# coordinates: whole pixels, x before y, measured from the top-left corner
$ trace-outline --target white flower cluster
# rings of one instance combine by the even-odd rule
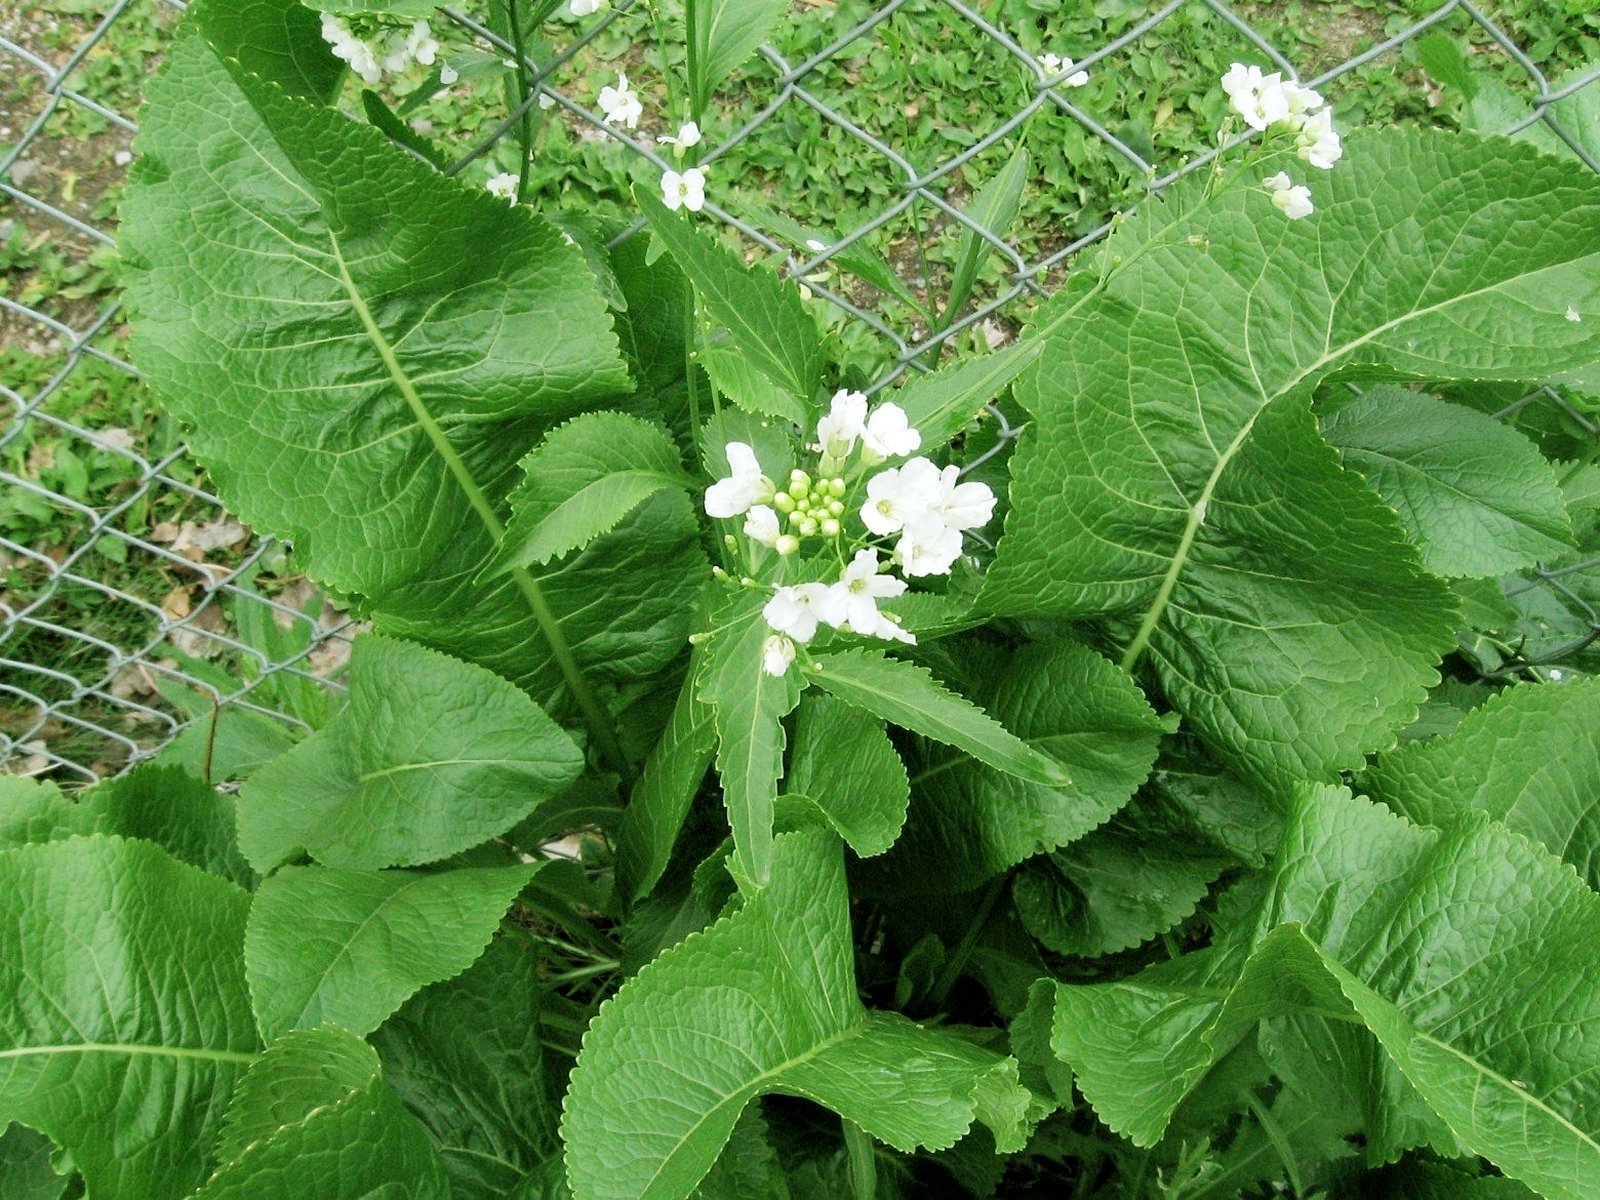
[[[820,454],[817,479],[795,468],[782,491],[764,473],[750,445],[731,441],[725,448],[731,474],[706,489],[705,509],[714,518],[745,516],[744,534],[786,557],[798,551],[804,538],[818,536],[835,541],[840,563],[851,553],[837,580],[778,586],[762,611],[772,634],[764,645],[763,666],[769,673],[781,676],[795,657],[795,643],[808,643],[821,625],[867,637],[914,643],[916,638],[878,608],[878,601],[905,594],[907,580],[885,572],[896,566],[906,578],[949,573],[962,551],[963,531],[983,526],[992,515],[996,499],[987,484],[959,482],[959,469],[918,457],[870,475],[866,472],[892,458],[904,458],[921,448],[921,436],[898,405],[887,402],[870,411],[863,393],[839,390],[818,425],[812,450]],[[866,497],[856,510],[864,530],[847,549],[839,544],[863,483]],[[879,564],[880,548],[868,543],[893,537],[895,542],[888,564]]]
[[[1069,58],[1064,58],[1053,53],[1043,53],[1037,60],[1047,75],[1053,76],[1066,72],[1070,72],[1064,81],[1067,86],[1075,88],[1082,87],[1088,84],[1090,77],[1086,70],[1074,70],[1074,61]]]
[[[321,18],[321,34],[336,57],[343,61],[369,86],[379,84],[384,74],[403,74],[414,64],[430,67],[436,61],[440,48],[426,20],[418,20],[410,27],[374,31],[371,40],[356,35],[344,20],[325,11]]]
[[[1332,125],[1332,114],[1319,92],[1284,78],[1277,72],[1264,74],[1258,66],[1233,63],[1220,81],[1233,109],[1254,129],[1261,131],[1280,126],[1293,133],[1298,156],[1315,168],[1330,170],[1342,155],[1342,141]],[[1309,187],[1296,184],[1282,171],[1262,181],[1273,202],[1289,219],[1298,219],[1314,212]]]

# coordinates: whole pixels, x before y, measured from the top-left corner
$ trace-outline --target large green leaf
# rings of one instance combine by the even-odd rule
[[[470,585],[493,550],[517,462],[547,427],[628,386],[608,317],[579,252],[540,218],[438,174],[338,112],[289,96],[230,57],[240,5],[273,8],[261,0],[212,0],[194,7],[151,87],[138,147],[141,157],[122,226],[138,360],[169,407],[191,426],[190,443],[233,510],[255,528],[291,539],[309,574],[340,590],[364,595],[380,626],[411,632],[525,682],[541,695],[594,663],[623,659],[623,669],[653,669],[665,663],[657,613],[633,614],[680,577],[660,568],[617,589],[617,566],[607,558],[565,564],[565,579],[545,584],[520,574],[486,589]],[[649,550],[662,558],[687,546],[682,530]],[[487,626],[496,632],[490,648],[473,635]]]
[[[1016,736],[972,702],[942,687],[926,668],[873,651],[851,650],[817,656],[809,680],[837,697],[901,727],[959,749],[999,771],[1028,782],[1060,787],[1070,782],[1066,768]]]
[[[464,971],[483,951],[512,900],[532,876],[535,866],[455,869],[436,873],[397,870],[376,872],[319,867],[286,867],[262,883],[250,912],[244,957],[258,1025],[269,1040],[293,1029],[336,1023],[362,1036],[381,1025],[415,991]]]
[[[539,1020],[540,986],[537,961],[524,938],[497,937],[476,963],[461,975],[420,991],[371,1036],[389,1083],[424,1124],[440,1152],[458,1197],[498,1198],[555,1150],[557,1110],[545,1069]]]
[[[1397,512],[1420,546],[1424,564],[1437,575],[1478,577],[1505,574],[1566,551],[1572,544],[1571,526],[1554,471],[1526,436],[1480,412],[1434,399],[1393,385],[1380,385],[1336,411],[1321,424],[1325,437],[1340,450],[1344,463],[1358,471]]]
[[[686,474],[676,445],[662,428],[622,412],[604,411],[581,415],[555,430],[521,463],[526,479],[509,498],[514,510],[491,571],[543,563],[582,547],[609,530],[653,493],[668,488],[694,489],[697,483]]]
[[[374,869],[436,861],[472,847],[511,828],[539,804],[570,786],[585,765],[581,750],[524,692],[487,670],[411,643],[368,634],[357,639],[351,655],[349,706],[326,727],[254,774],[239,791],[239,843],[251,862],[263,873],[304,852],[328,866]]]
[[[881,719],[825,694],[811,693],[802,700],[796,722],[795,743],[786,790],[812,799],[851,849],[863,857],[881,854],[893,844],[906,820],[910,792],[905,767],[889,739]]]
[[[1369,1153],[1380,1161],[1422,1139],[1480,1154],[1545,1195],[1570,1200],[1588,1196],[1600,1171],[1600,1041],[1594,1033],[1600,1012],[1593,948],[1600,937],[1600,899],[1544,851],[1474,812],[1443,833],[1410,825],[1381,807],[1327,786],[1300,788],[1277,870],[1248,944],[1177,959],[1118,983],[1057,987],[1053,1044],[1104,1121],[1142,1145],[1155,1142],[1180,1101],[1215,1062],[1265,1017],[1306,1015],[1337,1032],[1324,1061],[1368,1106]],[[1435,1115],[1430,1124],[1394,1120],[1384,1110],[1420,1098]],[[1373,1036],[1384,1057],[1370,1054]]]
[[[331,1027],[290,1032],[271,1044],[240,1082],[227,1115],[222,1165],[195,1195],[196,1200],[448,1200],[452,1194],[442,1165],[418,1121],[406,1111],[384,1080],[378,1057],[360,1038],[344,1030]]]
[[[1385,740],[1414,713],[1455,624],[1445,588],[1423,575],[1395,514],[1339,465],[1305,408],[1314,385],[1339,370],[1430,377],[1526,378],[1600,358],[1600,181],[1583,169],[1498,140],[1390,128],[1351,135],[1341,166],[1318,181],[1316,215],[1283,221],[1255,183],[1274,163],[1257,164],[1236,184],[1209,191],[1199,178],[1142,207],[1104,246],[1104,277],[1087,272],[1040,317],[1041,359],[1015,389],[1037,420],[1014,457],[1011,514],[984,596],[998,613],[1104,620],[1125,642],[1125,664],[1149,652],[1163,689],[1192,725],[1240,770],[1279,785],[1300,777],[1329,779]],[[1588,319],[1567,320],[1569,305]]]
[[[565,1101],[562,1127],[570,1179],[576,1200],[658,1200],[689,1196],[714,1162],[749,1100],[770,1092],[801,1096],[827,1106],[897,1149],[950,1146],[978,1118],[993,1127],[1002,1150],[1018,1150],[1038,1112],[1030,1094],[1016,1082],[1016,1064],[953,1033],[922,1028],[893,1013],[870,1013],[861,1006],[853,976],[850,929],[841,848],[831,832],[812,830],[777,837],[771,885],[748,897],[740,910],[658,956],[601,1009],[588,1031]]]
[[[1563,685],[1519,685],[1502,692],[1465,716],[1452,733],[1426,741],[1414,742],[1382,756],[1361,780],[1370,794],[1417,823],[1445,826],[1469,811],[1483,811],[1570,862],[1593,887],[1600,887],[1600,679],[1586,679]]]
[[[1062,765],[1072,782],[1056,786],[1018,777],[943,747],[932,748],[912,770],[916,801],[903,839],[872,875],[894,891],[943,892],[970,888],[1026,859],[1081,838],[1126,804],[1150,772],[1161,736],[1174,723],[1157,715],[1128,675],[1083,645],[1061,641],[982,658],[971,670],[977,694],[997,721],[1033,750]]]
[[[738,861],[745,876],[760,887],[770,879],[773,820],[786,743],[782,720],[798,704],[801,688],[795,668],[773,677],[763,667],[763,644],[772,633],[761,615],[764,596],[752,589],[735,598],[715,619],[719,631],[707,648],[699,686],[699,699],[711,707],[717,740],[716,761]]]
[[[634,194],[656,238],[672,255],[692,283],[706,312],[728,331],[737,349],[775,385],[809,406],[821,384],[824,356],[820,336],[796,289],[767,268],[746,266],[710,233],[697,229],[684,213],[669,213],[658,199],[640,187]]]
[[[96,835],[0,852],[0,1105],[0,1128],[14,1119],[49,1136],[69,1152],[92,1196],[136,1196],[143,1200],[166,1200],[187,1195],[204,1177],[224,1109],[236,1081],[259,1050],[241,956],[249,895],[232,884],[184,864],[150,843]]]

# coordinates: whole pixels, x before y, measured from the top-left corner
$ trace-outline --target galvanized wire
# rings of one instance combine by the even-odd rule
[[[0,769],[87,782],[147,760],[200,716],[159,687],[173,684],[216,712],[225,706],[291,727],[305,723],[275,699],[274,681],[300,680],[319,688],[340,688],[335,667],[356,626],[332,609],[310,613],[255,584],[257,568],[276,551],[260,539],[219,568],[125,527],[125,515],[158,499],[184,502],[186,519],[221,520],[224,506],[203,485],[183,479],[183,451],[125,444],[53,405],[90,360],[135,377],[138,372],[115,350],[116,300],[87,317],[63,316],[44,300],[0,294],[0,347],[7,333],[46,338],[60,363],[40,385],[0,379],[11,412],[0,434],[0,486],[56,512],[73,537],[70,546],[28,545],[0,535]],[[928,370],[948,342],[994,324],[1048,291],[1051,276],[1112,229],[1108,220],[1047,253],[1029,255],[1027,231],[992,230],[944,193],[965,167],[1005,142],[1039,112],[1063,113],[1157,192],[1244,139],[1171,165],[1150,160],[1073,95],[1072,72],[1115,69],[1114,54],[1161,40],[1163,25],[1190,10],[1203,10],[1239,37],[1241,49],[1298,78],[1294,55],[1275,44],[1224,0],[1169,0],[1059,73],[1051,73],[976,0],[941,0],[943,19],[964,22],[1033,77],[1029,98],[931,169],[919,169],[911,155],[840,111],[816,84],[819,71],[913,2],[889,0],[797,62],[770,44],[760,49],[761,91],[754,115],[719,141],[702,147],[701,161],[713,166],[746,142],[763,137],[789,106],[800,106],[867,151],[894,183],[895,197],[851,229],[804,249],[711,201],[705,210],[884,343],[893,364],[870,385],[876,392],[909,371]],[[55,123],[72,109],[96,116],[126,140],[136,123],[83,80],[85,61],[137,11],[182,8],[181,0],[117,0],[59,62],[11,37],[0,36],[0,75],[32,81],[39,106],[19,131],[0,131],[0,202],[68,245],[113,245],[113,232],[12,177],[17,165],[59,146]],[[955,320],[931,326],[853,298],[826,280],[842,255],[919,209],[982,243],[1001,266],[1001,281]],[[1600,67],[1556,84],[1477,3],[1446,0],[1369,49],[1304,80],[1318,88],[1374,66],[1429,31],[1453,21],[1476,26],[1526,77],[1528,113],[1503,133],[1540,123],[1597,172],[1600,164],[1556,109],[1562,100],[1600,80]],[[635,6],[619,0],[545,60],[524,59],[527,97],[446,168],[455,175],[492,153],[541,99],[566,121],[624,145],[658,172],[672,165],[652,139],[617,128],[561,86],[562,72]],[[137,478],[114,501],[92,505],[48,485],[26,469],[9,469],[30,431],[44,431],[128,460]],[[1598,559],[1530,571],[1519,588],[1551,588],[1587,626],[1570,644],[1507,659],[1504,671],[1554,664],[1600,640],[1600,615],[1571,582],[1600,569]],[[198,598],[180,614],[153,595],[134,594],[93,550],[110,543]],[[90,593],[137,635],[110,640],[70,617],[64,596]],[[239,634],[245,609],[297,633],[288,653],[253,645]],[[1539,388],[1503,411],[1508,417],[1533,404],[1553,406],[1572,427],[1600,437],[1595,421],[1548,388]],[[503,56],[516,54],[512,45],[465,12],[444,8],[458,35]],[[18,655],[31,636],[72,648],[70,668]],[[996,411],[995,444],[968,462],[969,470],[1003,450],[1019,429]],[[232,683],[190,666],[196,656],[227,662]],[[142,677],[143,688],[123,686],[131,671]],[[24,582],[7,590],[7,572]]]

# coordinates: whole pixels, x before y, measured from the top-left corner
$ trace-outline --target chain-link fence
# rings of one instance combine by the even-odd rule
[[[1058,282],[1076,254],[1108,233],[1114,211],[1208,163],[1218,148],[1161,136],[1185,121],[1157,103],[1146,126],[1129,125],[1115,95],[1083,86],[1083,76],[1138,80],[1144,92],[1232,57],[1270,64],[1344,101],[1379,86],[1422,98],[1421,120],[1439,96],[1434,77],[1487,70],[1495,89],[1473,118],[1499,132],[1531,134],[1597,169],[1595,37],[1574,19],[1569,43],[1557,32],[1526,52],[1492,9],[1457,0],[1431,7],[1395,0],[1386,14],[1329,4],[1314,38],[1297,25],[1318,6],[1117,0],[1067,23],[1081,42],[1086,22],[1106,14],[1099,38],[1050,55],[1050,5],[913,0],[850,8],[845,0],[800,0],[793,23],[736,81],[742,104],[702,155],[710,174],[743,163],[763,204],[708,203],[707,210],[785,266],[856,337],[874,345],[878,388],[934,363],[945,343],[980,338],[994,346],[1014,333],[1018,317]],[[0,390],[12,408],[0,442],[0,770],[87,781],[134,765],[225,711],[269,731],[308,725],[324,710],[356,628],[335,604],[294,573],[286,553],[233,522],[135,381],[114,292],[95,289],[114,239],[107,197],[127,160],[139,76],[156,62],[182,8],[177,0],[63,1],[0,0]],[[451,173],[482,171],[529,115],[559,122],[583,144],[607,138],[637,155],[643,177],[674,165],[651,135],[616,129],[591,108],[578,66],[648,11],[623,0],[523,60],[521,104],[459,140]],[[1000,227],[970,202],[1008,148],[1048,117],[1051,137],[1116,185],[1080,197],[1070,221]],[[1600,559],[1530,571],[1525,584],[1549,600],[1532,641],[1502,647],[1487,670],[1513,671],[1564,660],[1600,636],[1594,603]],[[937,75],[905,76],[905,28],[917,22],[968,81],[1003,71],[1021,82],[989,103],[944,111]],[[952,236],[988,260],[973,303],[939,313],[926,244]],[[1600,436],[1595,419],[1552,387],[1506,400],[1505,416],[1538,406],[1577,438]],[[821,181],[851,194],[848,227],[806,225],[789,210]],[[516,52],[483,21],[446,7],[453,40],[500,60]],[[1049,141],[1034,153],[1031,188],[1067,187]],[[811,137],[812,178],[791,178],[799,137]],[[111,160],[109,171],[86,171],[75,165],[85,144]],[[1208,46],[1205,63],[1182,60],[1195,44]],[[829,178],[830,164],[847,164],[849,179]]]

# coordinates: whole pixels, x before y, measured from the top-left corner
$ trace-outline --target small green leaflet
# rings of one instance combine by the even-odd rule
[[[1447,591],[1423,574],[1396,515],[1341,468],[1305,408],[1311,389],[1338,370],[1420,377],[1527,379],[1600,357],[1600,182],[1586,169],[1502,141],[1388,128],[1351,134],[1340,167],[1321,180],[1315,216],[1282,222],[1256,183],[1273,161],[1210,193],[1203,178],[1176,184],[1162,201],[1142,205],[1105,245],[1105,278],[1069,289],[1040,315],[1041,358],[1015,389],[1036,420],[1013,458],[1012,511],[983,595],[992,612],[1107,622],[1131,667],[1149,651],[1157,679],[1189,725],[1238,770],[1275,787],[1352,768],[1411,718],[1452,638],[1455,618]]]
[[[790,0],[692,0],[685,6],[687,35],[691,49],[687,61],[692,110],[697,117],[707,112],[715,92],[737,67],[753,54],[766,39],[777,22],[789,10]]]
[[[1566,552],[1572,545],[1571,526],[1553,468],[1523,434],[1480,412],[1389,385],[1379,385],[1322,421],[1323,435],[1340,451],[1345,465],[1361,473],[1398,514],[1419,545],[1426,568],[1440,575],[1477,577],[1501,575]]]
[[[768,1091],[801,1096],[825,1105],[897,1149],[949,1147],[978,1119],[990,1125],[1002,1150],[1018,1149],[1046,1107],[1017,1082],[1017,1063],[949,1032],[921,1028],[897,1014],[868,1012],[861,1004],[853,975],[848,908],[840,844],[831,832],[816,830],[781,835],[774,841],[771,885],[747,897],[741,909],[658,956],[622,988],[591,1023],[565,1100],[562,1130],[573,1194],[579,1200],[673,1200],[689,1196],[713,1164],[749,1100]],[[666,1039],[674,1048],[669,1059],[660,1053]]]
[[[602,411],[581,415],[552,431],[520,464],[526,479],[509,497],[513,512],[496,556],[484,573],[485,578],[500,574],[512,567],[542,564],[580,548],[615,527],[622,518],[657,491],[670,488],[695,490],[700,485],[685,473],[678,450],[665,429],[622,412]]]
[[[940,317],[940,327],[947,326],[957,317],[971,295],[981,267],[995,251],[994,243],[977,230],[982,230],[996,239],[1002,239],[1019,212],[1031,165],[1031,157],[1025,145],[1020,143],[1000,172],[990,179],[973,198],[964,213],[979,229],[964,225],[952,273],[949,293]]]
[[[251,863],[264,873],[302,852],[326,865],[370,869],[438,861],[510,829],[540,803],[569,787],[584,767],[580,749],[523,691],[491,672],[409,642],[367,634],[356,640],[352,656],[349,706],[326,727],[255,773],[239,793],[240,844]]]
[[[744,876],[760,887],[770,880],[773,819],[786,742],[782,720],[798,703],[801,687],[793,668],[776,677],[763,669],[763,645],[771,632],[761,616],[764,594],[749,590],[736,598],[714,618],[719,631],[708,646],[699,684],[698,698],[713,709],[717,740],[716,761],[738,860]]]
[[[826,694],[809,693],[801,701],[795,728],[795,743],[786,790],[810,797],[838,833],[860,857],[880,855],[894,843],[906,819],[910,791],[905,767],[888,737],[881,719]]]
[[[1053,1045],[1102,1119],[1141,1146],[1155,1143],[1178,1104],[1213,1064],[1265,1017],[1321,1016],[1340,1036],[1329,1063],[1359,1067],[1368,1030],[1385,1052],[1376,1077],[1361,1076],[1345,1085],[1385,1104],[1420,1095],[1443,1133],[1383,1124],[1381,1111],[1366,1132],[1379,1162],[1422,1136],[1451,1138],[1550,1198],[1583,1200],[1600,1174],[1600,1040],[1592,1032],[1600,1018],[1600,993],[1593,985],[1593,947],[1600,939],[1600,898],[1541,849],[1474,812],[1442,833],[1409,825],[1380,807],[1331,787],[1300,788],[1275,876],[1248,942],[1182,957],[1115,984],[1057,985]],[[1446,921],[1445,915],[1469,911],[1477,919]]]
[[[1560,685],[1518,684],[1465,715],[1450,734],[1413,743],[1381,756],[1361,780],[1371,795],[1415,822],[1446,827],[1466,812],[1482,811],[1572,864],[1591,887],[1600,888],[1600,679],[1589,678]]]
[[[221,1151],[224,1162],[193,1200],[351,1200],[356,1197],[450,1200],[451,1192],[443,1166],[419,1123],[385,1082],[377,1055],[357,1035],[329,1027],[291,1032],[271,1044],[242,1079],[227,1114]]]
[[[136,1196],[143,1200],[179,1200],[204,1179],[225,1106],[237,1080],[259,1051],[241,955],[250,896],[240,888],[185,864],[148,842],[94,835],[0,851],[0,1055],[0,1128],[15,1120],[40,1131],[67,1150],[93,1196]]]
[[[996,769],[1029,782],[1061,787],[1071,783],[1065,768],[1021,740],[971,702],[943,688],[923,666],[887,657],[880,651],[852,650],[817,656],[809,681],[843,700],[899,726],[957,748]]]
[[[654,234],[692,282],[708,315],[727,329],[739,351],[772,382],[809,407],[821,385],[824,352],[814,321],[806,310],[796,289],[768,269],[746,266],[711,234],[695,228],[687,213],[671,213],[647,189],[639,187],[634,194]]]
[[[376,872],[319,867],[285,867],[262,883],[250,912],[244,954],[258,1025],[268,1039],[295,1029],[334,1023],[363,1036],[376,1028],[420,988],[461,973],[481,954],[513,899],[533,875],[535,866],[454,869],[435,873],[396,870]]]

